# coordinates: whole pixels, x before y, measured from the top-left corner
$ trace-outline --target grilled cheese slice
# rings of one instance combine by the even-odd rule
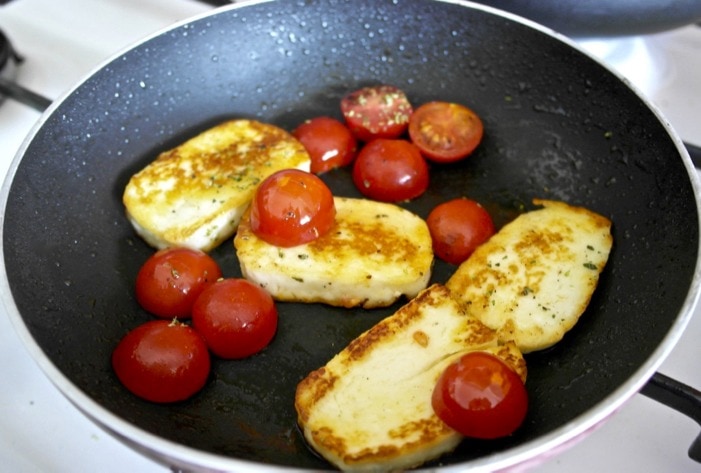
[[[534,203],[544,207],[521,215],[505,226],[474,252],[469,259],[462,263],[446,284],[468,313],[498,332],[501,341],[514,341],[521,351],[525,353],[546,348],[558,342],[575,324],[588,305],[609,255],[613,243],[610,220],[589,210],[555,201],[534,199]]]
[[[433,411],[431,403],[432,393],[438,379],[448,365],[469,351],[487,351],[499,357],[515,370],[525,382],[527,364],[514,344],[500,344],[495,332],[464,313],[445,286],[434,284],[398,310],[395,314],[384,319],[354,340],[324,366],[309,374],[297,387],[295,401],[299,424],[309,444],[332,464],[344,471],[397,471],[417,466],[454,449],[462,439],[461,435],[442,422]]]
[[[251,231],[248,212],[241,221],[234,243],[244,277],[266,289],[278,301],[319,302],[341,307],[353,307],[376,308],[390,305],[403,295],[411,298],[427,286],[431,275],[433,256],[430,233],[424,220],[411,212],[396,205],[363,199],[335,197],[336,223],[328,233],[311,242],[289,248],[278,247],[265,242]]]
[[[242,119],[228,121],[209,129],[171,150],[161,153],[155,160],[133,176],[125,188],[123,199],[128,218],[139,235],[148,243],[157,248],[181,246],[209,251],[234,234],[243,213],[250,203],[258,183],[274,172],[287,168],[296,168],[309,171],[310,159],[302,144],[287,132],[275,126],[255,121]]]

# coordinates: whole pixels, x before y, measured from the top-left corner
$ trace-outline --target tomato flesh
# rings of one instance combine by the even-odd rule
[[[310,172],[320,174],[332,169],[349,165],[353,160],[357,152],[357,140],[347,126],[334,118],[322,116],[307,120],[295,129],[292,134],[303,144],[311,159]]]
[[[267,178],[259,185],[251,205],[250,216],[251,229],[258,237],[271,244],[282,247],[291,247],[309,242],[328,232],[334,224],[336,211],[332,193],[326,184],[316,175],[296,169],[286,169],[275,173]]]
[[[176,321],[152,320],[143,324],[128,332],[115,348],[112,355],[112,365],[116,375],[123,385],[134,394],[149,401],[160,403],[170,403],[185,400],[199,391],[205,384],[209,376],[211,364],[209,352],[203,338],[189,326]]]
[[[406,140],[376,139],[363,147],[359,153],[354,164],[352,176],[355,185],[361,193],[367,197],[381,201],[390,202],[406,201],[417,197],[425,192],[429,184],[429,170],[427,164],[416,146]]]
[[[464,436],[483,439],[492,439],[507,436],[514,432],[524,421],[528,406],[528,396],[524,385],[519,376],[499,358],[486,352],[472,352],[462,356],[457,362],[448,366],[439,379],[432,394],[432,404],[435,414],[449,426]]]
[[[438,205],[430,212],[426,220],[431,235],[434,254],[445,261],[457,265],[468,259],[477,247],[489,239],[495,232],[493,221],[489,213],[476,201],[465,198],[456,198]]]
[[[367,142],[380,138],[398,138],[406,131],[413,109],[405,93],[399,88],[389,85],[380,85],[359,89],[345,96],[341,101],[341,110],[348,127],[359,140]]]
[[[175,318],[189,318],[195,299],[207,285],[211,284],[221,277],[222,273],[216,261],[204,252],[197,250],[185,248],[169,248],[155,253],[144,263],[137,274],[135,291],[137,300],[144,309],[158,317],[170,319]]]
[[[216,355],[225,359],[241,359],[259,352],[270,343],[276,332],[278,320],[277,309],[271,296],[262,288],[244,279],[230,278],[221,280],[206,289],[197,300],[193,309],[193,327],[201,333],[210,349]]]
[[[482,121],[476,113],[467,107],[455,103],[435,101],[424,104],[417,108],[411,117],[408,129],[411,140],[416,144],[427,159],[437,162],[453,162],[464,158],[471,154],[482,140],[484,129]]]

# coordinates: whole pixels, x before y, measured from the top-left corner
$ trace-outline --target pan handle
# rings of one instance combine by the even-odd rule
[[[687,385],[660,373],[655,373],[640,392],[644,395],[678,411],[690,417],[694,420],[701,426],[701,392]],[[689,457],[695,461],[701,463],[701,434],[699,434],[690,447],[688,451]]]

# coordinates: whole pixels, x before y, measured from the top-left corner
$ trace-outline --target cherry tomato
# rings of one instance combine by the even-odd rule
[[[462,357],[456,362],[447,367],[439,379],[432,394],[432,405],[435,412],[446,424],[464,436],[485,439],[492,439],[509,435],[519,427],[525,418],[528,406],[528,397],[524,384],[516,373],[497,357],[485,352],[470,352]]]
[[[317,117],[306,121],[294,130],[293,134],[303,145],[311,157],[311,172],[317,174],[325,172],[335,168],[345,166],[351,163],[357,153],[357,140],[348,128],[342,122],[330,117]]]
[[[257,236],[271,244],[282,247],[291,247],[309,242],[328,232],[334,224],[336,211],[332,193],[323,181],[313,174],[294,169],[286,169],[275,173],[267,178],[259,185],[251,205],[250,216],[251,229]]]
[[[212,258],[202,251],[185,248],[169,248],[155,253],[145,262],[138,272],[136,280],[136,299],[144,309],[161,318],[190,318],[193,302],[205,287],[220,278],[222,274],[218,265]]]
[[[471,109],[459,104],[435,101],[424,104],[417,108],[411,117],[409,124],[409,134],[413,143],[417,145],[426,158],[438,162],[453,162],[464,158],[471,154],[482,140],[484,130],[482,121]]]
[[[200,390],[205,384],[210,372],[211,363],[208,349],[203,337],[189,326],[177,321],[153,320],[139,326],[127,333],[118,344],[112,354],[112,366],[118,378],[127,389],[137,396],[153,402],[168,403],[185,400]]]
[[[406,131],[413,109],[405,93],[396,87],[388,85],[379,85],[360,89],[349,94],[341,100],[341,110],[347,125],[359,140],[366,142],[379,138],[398,138]]]
[[[465,198],[457,198],[438,205],[430,212],[426,220],[432,238],[434,254],[445,261],[457,265],[468,259],[477,247],[486,241],[494,234],[495,230],[491,216],[478,202]]]
[[[408,141],[403,140],[377,139],[365,145],[359,153],[355,161],[352,175],[354,183],[361,193],[372,199],[389,202],[395,202],[413,199],[424,193],[429,185],[429,172],[427,164],[421,155],[417,147]]]
[[[231,278],[221,280],[206,289],[197,300],[193,309],[193,326],[205,339],[211,351],[217,356],[227,359],[238,359],[250,356],[260,351],[269,344],[276,332],[278,319],[277,310],[272,297],[262,288],[244,279]]]

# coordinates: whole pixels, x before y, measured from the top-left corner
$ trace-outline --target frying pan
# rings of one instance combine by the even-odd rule
[[[477,0],[477,2],[515,13],[547,26],[571,37],[627,36],[654,33],[692,24],[701,21],[701,3],[697,0],[615,0],[579,0],[575,2],[556,0]]]
[[[415,104],[440,99],[468,104],[482,117],[487,131],[482,145],[467,161],[432,168],[431,186],[424,196],[402,205],[425,217],[435,204],[463,194],[485,203],[499,227],[530,206],[532,197],[558,199],[589,208],[612,218],[615,245],[587,312],[564,340],[547,351],[528,355],[530,407],[525,424],[512,436],[492,442],[465,440],[456,451],[425,467],[496,470],[534,461],[539,455],[568,444],[595,427],[643,387],[653,392],[668,380],[645,385],[672,348],[690,318],[699,293],[699,221],[696,174],[681,142],[655,109],[613,73],[560,36],[525,20],[477,4],[423,0],[283,0],[234,5],[168,28],[118,55],[49,107],[18,153],[2,191],[5,208],[2,228],[4,301],[21,338],[49,378],[85,415],[130,446],[174,468],[213,471],[269,468],[324,469],[329,465],[307,447],[297,427],[293,403],[295,385],[364,330],[399,307],[368,311],[289,303],[279,304],[280,326],[272,345],[246,361],[216,361],[205,389],[186,402],[158,406],[133,397],[119,383],[110,368],[110,352],[128,330],[152,318],[137,305],[132,288],[137,270],[153,250],[137,237],[125,218],[120,196],[129,177],[158,154],[222,120],[235,117],[256,118],[290,130],[306,118],[322,114],[340,116],[338,104],[343,94],[365,85],[388,82],[403,88]],[[346,168],[323,175],[337,195],[357,196]],[[230,241],[213,252],[227,277],[241,275]],[[455,268],[437,260],[432,281],[445,281]]]

